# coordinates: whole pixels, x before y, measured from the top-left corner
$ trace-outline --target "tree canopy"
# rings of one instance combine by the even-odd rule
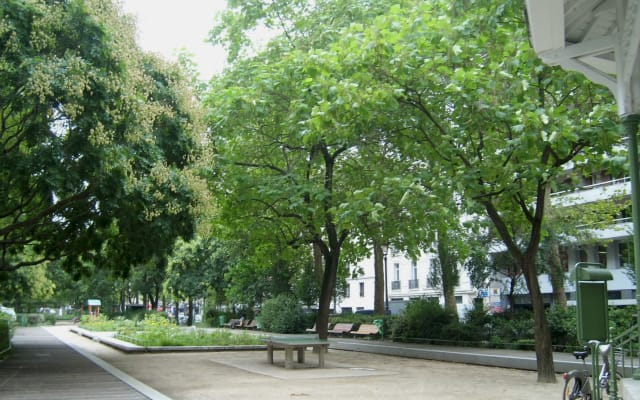
[[[190,236],[194,228],[194,211],[198,206],[198,196],[191,184],[196,179],[187,169],[196,154],[202,128],[185,78],[178,68],[141,52],[135,43],[133,25],[110,0],[69,1],[7,0],[0,5],[0,112],[0,183],[0,270],[8,271],[61,259],[66,269],[77,272],[83,270],[83,259],[125,271],[130,267],[166,250],[177,236]]]

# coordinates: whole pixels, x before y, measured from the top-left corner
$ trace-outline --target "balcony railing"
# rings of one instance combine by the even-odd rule
[[[597,188],[615,185],[630,182],[630,177],[622,177],[624,178],[613,179],[608,181],[600,182],[593,184],[578,186],[572,189],[568,190],[564,190],[556,192],[551,193],[551,196],[554,197],[560,196],[569,193],[584,191]]]
[[[399,281],[392,281],[391,284],[391,289],[394,290],[400,290],[401,284],[401,282]]]
[[[419,288],[419,280],[417,279],[413,279],[415,280],[409,280],[409,289],[415,289]]]

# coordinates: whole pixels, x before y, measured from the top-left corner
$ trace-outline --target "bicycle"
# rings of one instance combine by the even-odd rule
[[[598,341],[592,340],[584,347],[584,351],[576,351],[572,353],[576,359],[582,360],[583,366],[583,370],[572,370],[562,375],[565,382],[563,393],[563,400],[573,400],[584,399],[582,400],[603,399],[600,395],[600,390],[604,388],[608,398],[612,400],[623,400],[617,394],[617,387],[616,383],[610,381],[611,372],[609,356],[612,349],[612,344],[602,344]],[[598,377],[596,392],[592,393],[591,383],[592,373],[587,369],[585,360],[592,352],[591,347],[598,350],[602,363]],[[614,397],[608,397],[611,393]],[[594,365],[593,369],[595,372],[596,368]],[[616,378],[620,375],[616,373]]]

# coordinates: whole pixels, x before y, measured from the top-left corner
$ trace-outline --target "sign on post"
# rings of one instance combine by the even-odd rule
[[[608,314],[608,294],[606,281],[614,279],[611,272],[598,263],[587,263],[581,262],[576,264],[571,273],[571,278],[576,281],[577,307],[578,338],[581,343],[585,343],[591,340],[597,340],[603,342],[607,342],[609,337]]]

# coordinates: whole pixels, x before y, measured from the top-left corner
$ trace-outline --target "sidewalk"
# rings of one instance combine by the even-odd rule
[[[399,397],[405,400],[430,398],[449,399],[472,398],[476,399],[515,398],[521,399],[560,398],[563,384],[561,377],[556,384],[536,384],[536,372],[425,360],[420,357],[464,357],[488,361],[503,358],[530,362],[531,354],[503,351],[495,353],[468,349],[421,346],[367,340],[333,339],[326,363],[327,369],[312,368],[310,363],[293,370],[286,370],[282,367],[284,356],[276,353],[276,365],[267,364],[266,351],[138,353],[127,354],[71,332],[68,326],[56,326],[45,330],[40,328],[20,328],[14,340],[14,354],[10,359],[0,363],[0,399],[49,399],[57,397],[46,394],[54,387],[52,377],[60,375],[69,361],[66,355],[50,357],[59,364],[37,369],[39,373],[22,382],[49,382],[39,384],[36,391],[33,384],[18,384],[11,372],[16,372],[15,354],[24,352],[29,343],[22,338],[36,332],[38,336],[49,335],[49,339],[68,343],[67,351],[81,358],[90,357],[92,361],[109,371],[111,383],[103,388],[98,384],[106,378],[87,374],[94,367],[77,366],[78,361],[73,361],[75,371],[68,380],[87,381],[93,397],[74,397],[101,399],[107,398],[109,388],[119,386],[112,383],[115,375],[127,386],[138,384],[151,390],[142,396],[134,389],[135,398],[188,400],[195,399],[241,399],[259,397],[264,400],[304,397],[323,399],[348,396],[354,399],[364,398],[371,400]],[[22,358],[22,369],[33,369],[38,356],[37,350],[31,355],[32,361]],[[625,396],[624,400],[637,400],[640,390],[634,389],[637,397]],[[14,368],[6,368],[10,361],[14,363]],[[74,398],[61,395],[57,398]]]
[[[11,342],[13,349],[9,357],[0,363],[0,398],[4,400],[49,399],[53,400],[86,399],[107,399],[138,400],[147,398],[127,384],[116,378],[113,374],[97,365],[88,358],[70,348],[43,328],[19,328]]]

